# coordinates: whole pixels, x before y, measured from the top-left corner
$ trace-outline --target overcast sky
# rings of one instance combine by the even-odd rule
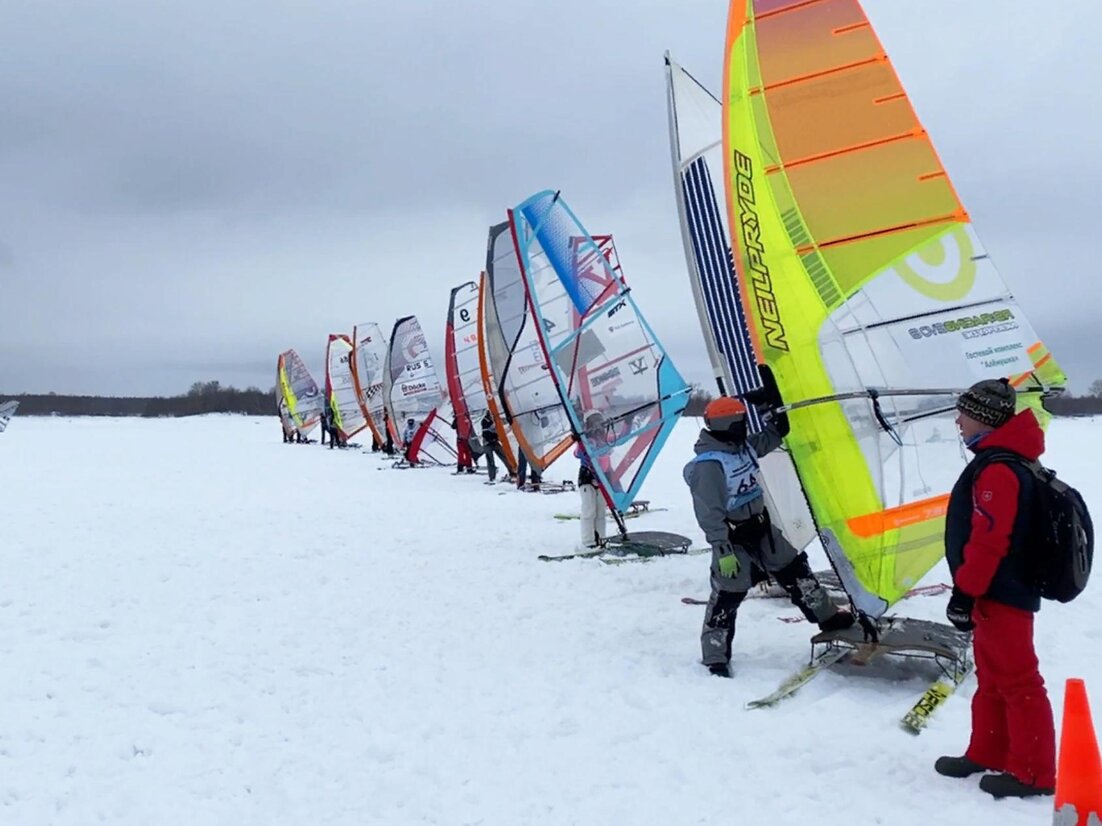
[[[326,336],[372,319],[388,329],[398,315],[417,314],[439,356],[450,287],[479,275],[488,225],[503,219],[505,210],[539,189],[558,188],[591,232],[612,232],[637,302],[687,378],[706,381],[708,369],[685,272],[669,155],[663,62],[665,49],[715,91],[720,87],[726,4],[720,0],[570,0],[499,3],[354,0],[69,0],[0,0],[0,392],[174,394],[198,380],[272,387],[277,352],[295,346],[321,380]],[[1102,374],[1102,291],[1097,282],[1098,207],[1102,190],[1100,0],[1061,0],[1041,10],[1035,0],[865,0],[865,6],[995,263],[1080,392]]]

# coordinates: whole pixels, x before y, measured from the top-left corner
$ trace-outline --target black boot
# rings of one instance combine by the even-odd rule
[[[728,663],[714,663],[707,666],[711,675],[726,678],[730,678],[732,677]]]
[[[941,756],[935,762],[935,771],[944,776],[954,778],[966,778],[974,774],[989,771],[988,768],[964,756]]]
[[[996,798],[1013,797],[1019,798],[1054,795],[1054,788],[1037,786],[1025,783],[1008,773],[999,773],[981,778],[979,782],[979,788]]]
[[[839,610],[822,622],[818,623],[820,630],[824,632],[831,632],[843,630],[851,627],[855,621],[853,614],[848,611]]]
[[[820,623],[818,618],[833,607],[828,595],[810,569],[806,553],[801,553],[785,568],[772,573],[773,578],[787,593],[791,601],[810,623]],[[836,613],[827,618],[820,626],[822,630],[841,630],[838,628],[826,628],[825,625],[838,617]],[[850,625],[853,621],[852,616],[847,613]]]

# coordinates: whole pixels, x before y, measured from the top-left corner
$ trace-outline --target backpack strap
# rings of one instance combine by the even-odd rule
[[[1052,473],[1043,467],[1038,460],[1030,460],[1019,454],[1009,450],[996,448],[986,451],[980,455],[975,467],[973,479],[987,466],[994,463],[1017,465],[1026,469],[1037,479],[1042,480]]]

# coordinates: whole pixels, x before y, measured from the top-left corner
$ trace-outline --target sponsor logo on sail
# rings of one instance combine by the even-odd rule
[[[603,372],[590,377],[590,386],[597,387],[621,375],[618,367],[613,367]]]
[[[757,210],[753,177],[754,173],[753,163],[749,157],[736,150],[734,154],[735,172],[735,185],[741,235],[746,265],[749,271],[751,291],[756,305],[764,339],[767,345],[785,351],[789,349],[783,324],[774,292],[769,268],[765,261],[766,253],[761,238],[761,230]]]
[[[912,338],[918,340],[940,335],[961,332],[964,338],[977,338],[999,332],[1017,329],[1018,325],[1011,310],[1003,309],[992,312],[963,316],[955,319],[909,328],[908,333]]]

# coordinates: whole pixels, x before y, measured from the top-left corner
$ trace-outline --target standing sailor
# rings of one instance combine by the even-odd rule
[[[583,444],[579,442],[575,448],[575,455],[579,460],[579,469],[577,484],[580,500],[580,513],[581,547],[590,549],[599,547],[603,544],[606,533],[606,501],[603,493],[599,488],[591,460]],[[584,423],[587,437],[592,443],[603,444],[607,438],[605,420],[601,413],[593,411],[587,414]]]
[[[482,442],[486,459],[489,482],[495,482],[497,471],[495,460],[495,456],[500,459],[508,475],[509,467],[502,449],[494,418],[488,409],[482,417],[480,424]]]
[[[686,465],[683,474],[691,490],[696,518],[712,548],[711,591],[701,634],[702,662],[716,676],[730,677],[729,664],[738,608],[755,582],[754,574],[764,571],[782,586],[807,619],[826,631],[841,630],[853,624],[853,615],[835,606],[810,569],[806,553],[798,552],[771,523],[759,482],[758,458],[779,447],[789,427],[786,414],[775,415],[763,431],[748,435],[745,403],[735,398],[723,397],[710,401],[705,410],[705,425],[695,446],[696,457]]]

